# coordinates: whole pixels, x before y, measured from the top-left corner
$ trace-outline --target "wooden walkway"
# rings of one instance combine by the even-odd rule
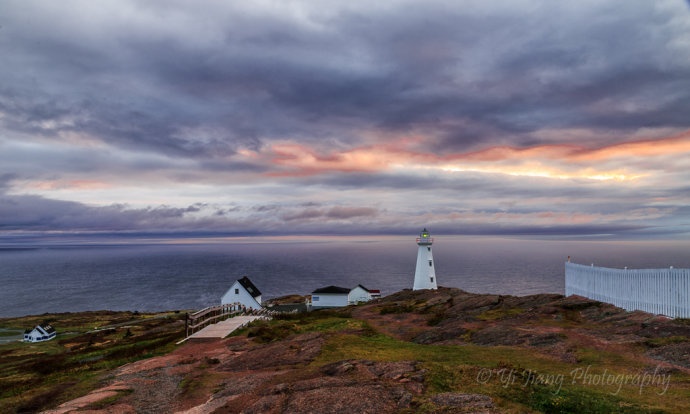
[[[185,340],[203,338],[224,338],[237,329],[257,319],[266,319],[266,316],[248,315],[243,315],[241,316],[236,316],[208,326],[193,334],[186,338]]]

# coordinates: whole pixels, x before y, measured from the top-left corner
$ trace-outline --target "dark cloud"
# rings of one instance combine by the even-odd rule
[[[284,213],[281,218],[289,223],[296,220],[307,220],[307,221],[320,219],[335,220],[345,220],[359,218],[372,218],[378,215],[379,213],[377,209],[368,207],[360,207],[336,206],[335,207],[325,208],[312,208],[298,209]]]
[[[614,183],[594,183],[576,179],[555,181],[549,178],[531,177],[507,177],[501,174],[470,173],[414,175],[409,174],[360,174],[334,175],[309,178],[301,181],[302,185],[322,186],[344,190],[367,189],[373,193],[402,192],[419,195],[423,193],[425,198],[434,197],[434,204],[446,199],[456,197],[460,200],[501,200],[505,199],[526,200],[560,198],[574,200],[569,202],[588,204],[600,199],[615,200],[610,203],[628,203],[638,206],[643,198],[663,194],[667,190],[659,190],[659,194],[640,194],[638,189],[621,186]]]
[[[62,131],[86,132],[113,145],[194,157],[232,154],[238,146],[259,147],[261,140],[290,136],[317,141],[325,136],[357,141],[357,135],[348,132],[352,124],[402,131],[421,127],[456,147],[471,146],[502,136],[515,138],[544,127],[599,126],[603,128],[630,128],[666,125],[687,127],[689,122],[683,111],[666,111],[689,99],[676,91],[689,90],[690,69],[668,46],[684,29],[670,23],[674,12],[644,2],[603,4],[593,8],[546,5],[524,9],[432,3],[400,6],[385,11],[354,9],[313,18],[318,29],[290,17],[238,9],[225,9],[212,3],[194,10],[175,4],[167,14],[171,24],[178,22],[176,12],[191,13],[182,20],[190,26],[165,31],[153,11],[143,7],[133,30],[126,30],[132,23],[117,15],[91,39],[79,31],[96,29],[70,16],[74,29],[58,21],[69,10],[45,9],[36,21],[10,7],[18,20],[7,22],[2,47],[9,62],[2,74],[13,81],[4,89],[1,109],[9,115],[5,126],[26,132],[54,135]],[[623,116],[629,100],[653,102],[634,116]],[[586,111],[586,106],[606,98],[613,101],[608,113]],[[218,129],[217,135],[193,130],[203,125]],[[615,10],[617,19],[602,19],[599,14]],[[235,24],[220,25],[222,16],[232,15]],[[572,14],[556,25],[554,15]],[[153,24],[149,32],[143,27],[147,19]],[[194,41],[183,36],[201,32]],[[47,26],[37,31],[39,22]]]
[[[0,174],[0,195],[4,194],[4,189],[9,188],[10,184],[13,179],[17,178],[17,175],[13,173],[3,173],[5,174]]]
[[[584,4],[552,2],[394,2],[384,5],[359,3],[169,2],[105,1],[96,6],[85,0],[61,4],[38,1],[6,1],[0,21],[0,79],[0,194],[4,229],[111,231],[180,229],[293,231],[320,232],[336,229],[394,232],[412,216],[437,221],[450,231],[523,232],[637,231],[639,225],[620,218],[637,208],[660,208],[680,222],[689,214],[682,208],[686,166],[682,161],[668,162],[664,177],[635,186],[573,178],[559,180],[486,172],[432,173],[425,170],[366,172],[342,163],[336,173],[305,166],[303,177],[275,178],[290,168],[266,160],[274,144],[290,142],[315,151],[310,156],[337,159],[339,151],[377,145],[396,145],[401,138],[416,137],[413,151],[439,157],[497,147],[527,148],[550,143],[597,148],[634,139],[672,135],[690,127],[689,13],[686,6],[669,1],[617,0]],[[124,183],[139,189],[189,184],[174,203],[152,195],[152,208],[120,206],[121,194],[107,208],[31,195],[38,188],[76,188],[69,182],[87,179],[113,185]],[[485,215],[507,211],[520,215],[567,212],[616,216],[593,224],[556,224],[456,223],[457,214]],[[611,170],[641,167],[647,160],[610,160]],[[217,188],[202,194],[194,185]],[[645,171],[663,170],[645,165]]]
[[[0,199],[0,214],[3,218],[0,228],[4,230],[47,231],[118,231],[137,230],[141,228],[146,228],[154,230],[163,230],[178,219],[182,218],[188,209],[172,208],[163,206],[155,208],[135,210],[121,205],[115,205],[104,207],[92,207],[79,203],[69,201],[51,200],[36,196],[5,196]]]
[[[688,217],[688,208],[650,207],[645,211],[629,204],[623,207],[603,204],[588,207],[596,214],[612,216],[604,221],[561,223],[532,221],[537,217],[559,217],[567,219],[590,212],[574,213],[569,211],[522,204],[519,200],[514,204],[501,204],[493,208],[488,205],[479,208],[456,206],[440,202],[416,215],[365,206],[339,205],[285,205],[268,208],[261,206],[251,209],[251,214],[239,207],[225,209],[217,206],[201,204],[179,207],[162,206],[143,208],[134,208],[124,205],[113,205],[101,207],[90,206],[75,202],[52,200],[36,196],[7,196],[0,196],[0,230],[11,236],[17,232],[53,232],[101,234],[139,235],[155,233],[196,235],[229,234],[321,234],[325,233],[354,234],[386,233],[395,234],[414,233],[419,226],[429,225],[446,234],[564,235],[591,234],[615,234],[620,236],[640,234],[661,234],[665,232],[685,232],[688,228],[663,228],[675,222],[675,218]],[[654,224],[639,219],[658,213],[664,218]],[[462,196],[456,201],[462,203]]]

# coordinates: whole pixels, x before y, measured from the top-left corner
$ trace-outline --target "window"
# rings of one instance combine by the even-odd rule
[[[312,299],[312,301],[319,301],[319,297],[317,296],[313,296]]]
[[[427,247],[428,251],[431,252],[431,247]]]
[[[235,294],[238,295],[239,294],[239,290],[237,287],[235,290]]]
[[[432,260],[428,260],[430,261],[428,262],[430,267],[432,266]]]
[[[433,283],[434,282],[434,278],[432,277],[430,277],[430,282]]]

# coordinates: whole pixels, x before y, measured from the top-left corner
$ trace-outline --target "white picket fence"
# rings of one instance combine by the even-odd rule
[[[612,304],[627,310],[639,310],[671,317],[686,318],[690,317],[690,269],[677,268],[653,269],[619,269],[590,266],[566,262],[565,267],[565,295],[577,295]]]

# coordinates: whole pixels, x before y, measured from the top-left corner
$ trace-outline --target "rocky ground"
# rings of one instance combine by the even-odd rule
[[[62,403],[47,413],[89,412],[110,413],[374,413],[623,412],[690,412],[690,325],[687,320],[674,320],[641,312],[627,312],[613,306],[582,298],[545,295],[522,297],[470,294],[457,289],[441,289],[434,291],[403,291],[371,303],[334,312],[315,312],[258,323],[227,339],[187,342],[165,355],[141,360],[119,367],[102,380],[102,385],[85,396]],[[575,374],[588,368],[600,375],[599,382],[575,380]],[[607,374],[630,375],[630,382],[605,384]],[[651,378],[669,378],[668,385],[650,382],[644,390],[639,381],[646,374]],[[565,380],[553,382],[560,374]]]
[[[366,320],[377,329],[402,340],[425,344],[475,344],[489,346],[513,346],[529,348],[571,362],[577,362],[577,352],[583,344],[604,351],[626,352],[669,363],[679,367],[690,368],[690,320],[672,319],[639,311],[629,312],[612,305],[576,296],[566,297],[553,294],[542,294],[522,297],[472,294],[456,289],[439,289],[438,291],[402,292],[387,297],[385,302],[358,307],[352,315]]]

